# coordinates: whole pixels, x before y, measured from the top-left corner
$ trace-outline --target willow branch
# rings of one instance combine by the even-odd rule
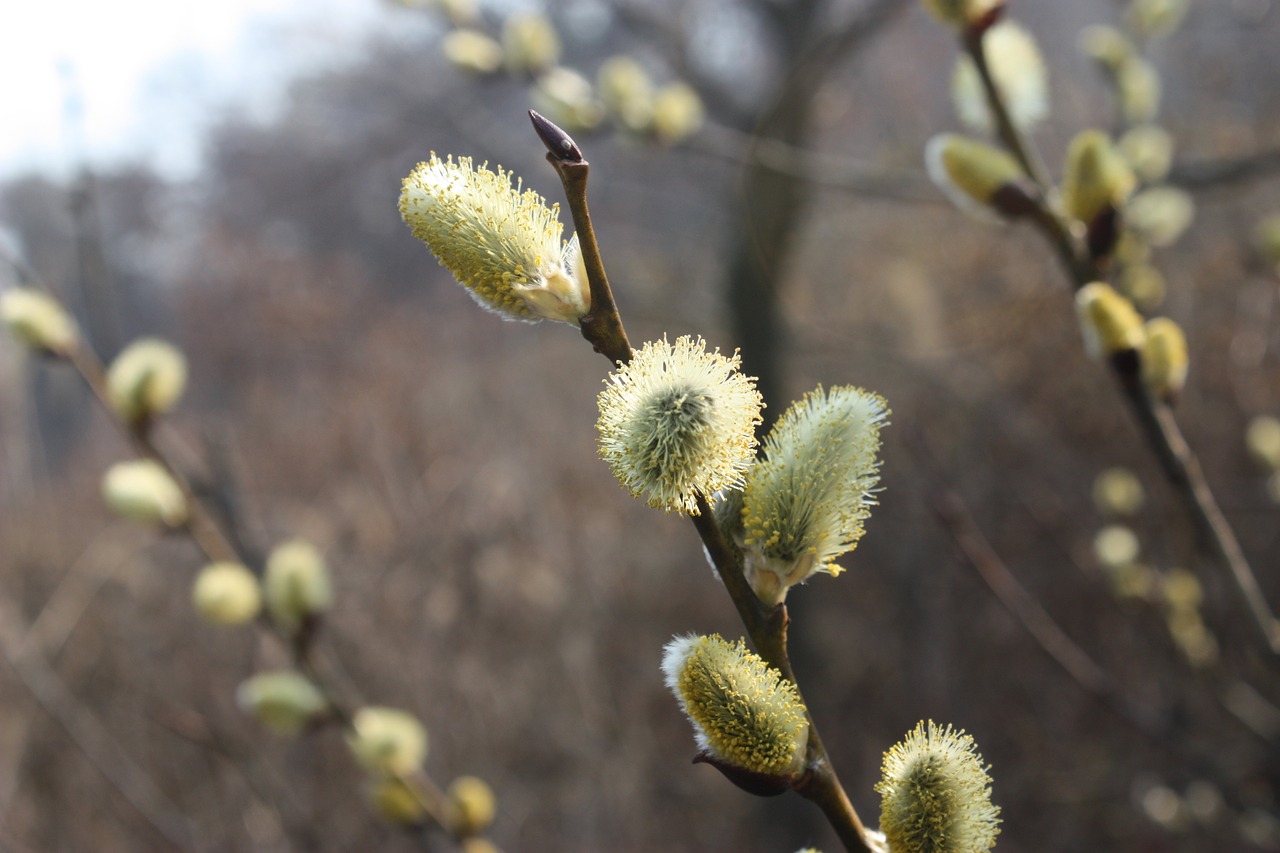
[[[963,48],[973,62],[981,81],[990,113],[994,119],[998,136],[1003,140],[1028,177],[1032,179],[1046,196],[1052,191],[1052,183],[1037,150],[1025,138],[1021,131],[1013,121],[1003,97],[996,85],[987,60],[984,43],[985,26],[971,26],[964,31],[961,40]]]
[[[1145,440],[1160,462],[1164,473],[1198,528],[1200,542],[1223,568],[1251,618],[1266,649],[1273,655],[1280,655],[1280,628],[1232,529],[1221,510],[1197,460],[1183,436],[1169,405],[1147,393],[1140,376],[1140,364],[1131,352],[1128,358],[1110,359],[1110,366],[1134,415]],[[1041,190],[1030,220],[1052,244],[1076,291],[1100,276],[1100,271],[1064,217],[1053,208],[1053,186],[1047,181],[1037,153],[1011,120],[1002,95],[997,89],[984,56],[981,30],[971,27],[962,38],[965,49],[973,59],[985,90],[1001,141]]]
[[[178,486],[186,503],[188,520],[180,528],[210,561],[248,564],[192,487],[189,481],[153,439],[149,421],[131,425],[114,416],[106,370],[95,352],[80,340],[65,357],[137,450],[163,468]],[[265,616],[256,622],[260,628],[276,637],[288,650],[295,667],[311,681],[326,699],[327,715],[317,722],[335,721],[348,735],[355,735],[353,708],[341,698],[329,679],[319,669],[312,653],[314,637],[320,623],[313,617],[305,620],[300,629],[291,635]],[[420,770],[411,776],[396,777],[414,797],[424,813],[444,831],[457,836],[453,828],[457,823],[454,807],[447,796]],[[421,844],[429,849],[426,839],[415,835]]]
[[[529,111],[533,126],[548,150],[547,158],[560,178],[577,231],[592,296],[591,311],[579,321],[583,337],[614,363],[629,363],[632,352],[605,273],[586,201],[587,160],[567,133],[537,113]],[[787,629],[789,618],[784,604],[768,608],[757,597],[744,576],[741,553],[724,536],[704,495],[697,495],[697,514],[690,517],[760,656],[799,689],[787,653]],[[871,853],[867,832],[840,783],[806,704],[806,713],[810,726],[806,755],[807,771],[793,787],[798,793],[818,805],[849,852]]]

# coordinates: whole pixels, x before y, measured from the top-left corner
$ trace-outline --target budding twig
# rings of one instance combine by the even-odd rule
[[[591,310],[580,319],[580,327],[584,338],[593,344],[594,350],[608,357],[612,363],[627,363],[631,357],[631,349],[610,288],[587,205],[586,190],[590,165],[576,144],[566,132],[535,111],[530,110],[529,115],[535,130],[548,150],[547,159],[560,178],[578,238],[590,288]]]
[[[1209,551],[1226,573],[1253,620],[1267,651],[1280,657],[1280,627],[1231,528],[1221,510],[1197,460],[1186,441],[1168,404],[1151,396],[1131,366],[1112,359],[1113,372],[1147,442],[1159,460],[1167,478],[1184,503]],[[971,56],[978,71],[1001,141],[1042,190],[1039,209],[1030,218],[1034,225],[1050,240],[1076,291],[1100,277],[1100,271],[1080,239],[1052,204],[1053,185],[1049,182],[1037,152],[1012,121],[986,61],[981,32],[966,32],[962,38],[963,48]]]
[[[529,111],[535,130],[548,149],[547,159],[560,178],[579,239],[591,291],[591,311],[579,321],[583,337],[614,364],[630,362],[632,352],[606,276],[587,205],[586,188],[589,165],[568,134],[535,111]],[[690,516],[761,658],[799,689],[787,653],[787,628],[789,619],[784,603],[768,608],[756,595],[745,578],[741,552],[726,539],[704,494],[697,494],[697,514]],[[806,756],[807,771],[793,789],[819,806],[848,851],[871,853],[866,829],[849,800],[831,764],[810,712],[806,706],[809,728]]]

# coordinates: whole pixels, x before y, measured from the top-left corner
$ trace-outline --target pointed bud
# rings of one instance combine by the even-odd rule
[[[930,721],[918,725],[905,739],[883,755],[882,779],[874,788],[881,796],[881,828],[887,839],[889,849],[895,853],[985,853],[993,848],[999,831],[999,808],[991,803],[991,779],[971,737],[950,727],[942,728]]]
[[[199,574],[194,585],[192,596],[196,610],[203,618],[213,624],[231,626],[245,623],[256,617],[261,609],[261,591],[257,578],[242,564],[227,562],[218,562],[207,565]]]
[[[103,498],[109,508],[123,517],[140,522],[178,527],[187,521],[187,505],[181,489],[164,467],[152,460],[138,460],[114,464],[105,474],[102,486]]]
[[[78,331],[75,323],[58,302],[45,293],[32,289],[16,288],[0,292],[0,319],[17,341],[32,350],[57,355],[67,355],[78,341]]]
[[[181,351],[170,343],[156,338],[144,338],[133,342],[120,353],[111,364],[107,377],[110,402],[119,417],[127,424],[134,425],[145,423],[153,417],[169,411],[177,402],[185,387],[187,376],[187,362]]]
[[[621,483],[636,497],[644,497],[650,506],[672,512],[696,514],[698,495],[710,498],[719,490],[740,485],[756,448],[755,428],[761,421],[762,400],[753,379],[740,373],[738,354],[728,358],[707,350],[704,339],[682,336],[673,344],[664,339],[646,344],[608,377],[598,399],[599,451]]]
[[[419,164],[403,182],[399,212],[414,233],[482,306],[513,319],[535,321],[546,318],[576,324],[590,309],[590,293],[576,238],[562,244],[558,204],[548,208],[541,196],[531,190],[522,190],[519,180],[512,188],[513,176],[500,167],[496,173],[483,166],[475,168],[470,158],[439,160],[433,153],[429,161]]]
[[[1101,216],[1123,204],[1133,190],[1137,181],[1128,165],[1114,148],[1106,134],[1096,130],[1088,130],[1076,135],[1068,148],[1065,174],[1062,192],[1064,204],[1069,214],[1089,226]]]
[[[1127,204],[1124,211],[1126,225],[1139,235],[1151,246],[1166,247],[1177,241],[1192,223],[1195,215],[1195,205],[1190,195],[1183,190],[1170,186],[1160,186],[1146,189],[1134,196]]]
[[[675,636],[664,648],[662,668],[668,688],[674,693],[694,729],[695,740],[708,762],[722,769],[738,770],[777,782],[777,790],[756,790],[757,793],[781,793],[804,769],[809,726],[804,706],[794,685],[756,655],[748,651],[742,642],[730,643],[717,636]]]
[[[273,731],[286,735],[296,734],[307,725],[323,716],[329,709],[329,704],[321,692],[305,677],[293,671],[278,671],[258,674],[243,682],[236,691],[236,703],[242,711]]]
[[[1162,95],[1162,87],[1158,73],[1151,63],[1141,58],[1132,58],[1121,67],[1116,78],[1117,93],[1126,122],[1130,124],[1144,124],[1154,121],[1159,111]]]
[[[1025,211],[1005,205],[1002,191],[1018,187],[1025,177],[1022,169],[1012,156],[985,143],[955,134],[942,134],[932,138],[926,146],[925,161],[929,176],[958,209],[984,221],[999,221],[1001,217],[1012,218]]]
[[[459,27],[478,22],[479,18],[479,9],[477,0],[434,0],[435,5],[443,12],[450,22]]]
[[[834,387],[827,392],[821,386],[790,407],[773,427],[765,441],[763,454],[749,472],[742,500],[744,574],[761,600],[771,605],[783,602],[790,587],[803,582],[817,572],[834,575],[841,571],[834,559],[854,549],[862,536],[879,479],[880,432],[889,413],[885,400],[877,395],[852,386]]]
[[[1140,261],[1126,264],[1120,271],[1118,283],[1122,292],[1140,309],[1147,312],[1157,310],[1166,299],[1167,287],[1163,273],[1157,268],[1148,263]],[[1134,245],[1122,240],[1121,245]]]
[[[1116,28],[1104,25],[1091,25],[1081,31],[1078,40],[1078,47],[1083,54],[1098,63],[1106,73],[1115,75],[1123,65],[1138,55],[1136,49],[1130,40]]]
[[[455,814],[457,822],[454,830],[457,835],[465,836],[476,835],[485,831],[493,821],[496,813],[496,801],[493,791],[487,783],[475,776],[462,776],[450,783],[447,793]]]
[[[348,734],[347,741],[353,754],[363,767],[376,773],[398,776],[405,776],[420,769],[427,753],[427,733],[421,723],[412,715],[404,711],[382,707],[364,707],[357,711],[352,720],[352,732]]]
[[[1185,386],[1189,364],[1188,350],[1185,336],[1179,325],[1171,319],[1162,317],[1153,319],[1145,325],[1145,339],[1141,353],[1143,379],[1149,392],[1153,397],[1169,402],[1175,400]]]
[[[704,110],[701,99],[692,87],[682,82],[675,82],[661,88],[654,99],[652,121],[652,129],[658,140],[671,145],[692,136],[701,129],[704,119]]]
[[[311,544],[301,540],[291,540],[278,546],[268,557],[263,582],[266,604],[273,619],[285,632],[294,633],[309,619],[328,610],[332,604],[333,595],[327,567],[319,551]]]
[[[1109,569],[1119,569],[1135,563],[1139,558],[1141,545],[1137,535],[1128,527],[1122,524],[1110,524],[1099,530],[1095,536],[1093,542],[1095,556],[1101,565]]]
[[[1106,359],[1122,352],[1140,349],[1146,336],[1143,321],[1131,302],[1104,283],[1094,282],[1080,289],[1076,295],[1076,303],[1087,352],[1093,359]]]

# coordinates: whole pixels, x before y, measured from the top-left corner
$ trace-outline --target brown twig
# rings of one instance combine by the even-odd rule
[[[127,438],[143,456],[161,465],[179,487],[187,506],[187,519],[181,528],[209,560],[247,564],[236,547],[192,488],[189,481],[152,438],[149,420],[129,424],[116,417],[112,418]],[[348,735],[354,735],[354,709],[340,697],[330,682],[318,668],[313,653],[313,640],[320,623],[313,618],[305,620],[303,627],[291,634],[264,616],[256,622],[260,628],[276,637],[288,650],[295,667],[317,687],[325,698],[327,710],[324,720],[337,722]],[[423,812],[443,830],[459,839],[455,811],[447,796],[421,771],[411,777],[396,777],[416,799]],[[108,413],[114,414],[106,371],[96,353],[81,340],[66,355],[66,359],[79,374]],[[420,834],[411,833],[425,849],[430,849],[429,840]]]
[[[132,758],[104,723],[78,700],[45,658],[36,644],[24,642],[21,614],[6,600],[0,598],[0,652],[39,705],[60,725],[90,763],[155,832],[176,849],[189,849],[199,834],[182,816],[182,812]]]
[[[560,177],[579,238],[591,288],[592,302],[591,312],[580,321],[583,337],[615,364],[630,362],[631,350],[603,266],[587,206],[586,187],[588,164],[577,145],[565,132],[535,112],[529,112],[535,129],[548,149],[547,158]],[[789,618],[784,604],[768,608],[753,592],[744,575],[741,552],[724,537],[706,497],[697,494],[697,514],[690,517],[726,588],[759,655],[799,689],[787,653],[787,630]],[[793,790],[818,805],[849,852],[872,853],[866,829],[841,785],[806,705],[810,726],[806,752],[807,770]]]
[[[1237,540],[1180,429],[1168,404],[1148,393],[1140,379],[1137,360],[1112,359],[1111,366],[1146,441],[1160,461],[1167,478],[1195,522],[1202,541],[1225,571],[1250,615],[1268,652],[1280,656],[1280,629]],[[1032,179],[1041,187],[1042,194],[1031,222],[1050,240],[1076,291],[1100,277],[1100,272],[1078,237],[1074,235],[1063,216],[1053,209],[1053,187],[1047,180],[1036,151],[1011,120],[1003,98],[992,77],[984,55],[982,31],[973,28],[962,36],[963,47],[975,62],[1001,141]]]

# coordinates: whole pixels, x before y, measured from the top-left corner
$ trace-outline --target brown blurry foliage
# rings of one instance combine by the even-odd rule
[[[432,735],[427,771],[442,782],[467,772],[489,780],[500,799],[494,838],[508,850],[727,851],[833,846],[819,814],[797,799],[752,800],[705,767],[689,767],[693,740],[657,673],[662,644],[678,631],[742,633],[687,524],[631,501],[594,456],[594,396],[606,366],[570,328],[511,324],[479,311],[396,218],[397,181],[430,149],[498,160],[554,201],[558,188],[523,117],[521,92],[451,76],[427,43],[371,45],[368,62],[300,83],[286,112],[266,128],[227,118],[210,137],[209,171],[189,187],[127,173],[99,175],[94,192],[122,333],[156,332],[181,342],[192,364],[192,393],[159,439],[232,499],[251,553],[298,534],[319,543],[334,570],[338,603],[320,641],[352,693],[418,713]],[[973,224],[943,205],[866,199],[814,186],[779,288],[792,398],[819,382],[864,384],[890,400],[883,495],[846,575],[820,579],[791,595],[794,664],[858,810],[874,821],[879,754],[920,719],[946,720],[973,733],[992,769],[1005,824],[1000,850],[1250,851],[1235,817],[1252,809],[1278,816],[1278,731],[1260,738],[1222,703],[1229,684],[1241,678],[1280,703],[1276,663],[1257,659],[1231,596],[1196,559],[1189,530],[1102,369],[1083,357],[1066,284],[1034,234]],[[187,600],[198,557],[185,542],[151,538],[110,518],[97,502],[100,472],[127,450],[59,367],[25,362],[6,344],[0,358],[0,622],[0,849],[114,851],[168,848],[29,685],[21,660],[45,661],[74,720],[88,714],[151,783],[191,850],[410,850],[363,807],[361,778],[332,734],[282,742],[235,711],[234,687],[252,672],[287,662],[269,642],[198,623]],[[1187,329],[1194,366],[1179,413],[1271,602],[1280,602],[1278,514],[1242,444],[1248,418],[1280,410],[1280,311],[1276,282],[1251,263],[1244,239],[1258,215],[1280,208],[1278,185],[1264,176],[1225,191],[1205,190],[1193,231],[1158,259],[1171,284],[1166,311]],[[742,168],[686,150],[654,151],[600,137],[579,139],[593,163],[592,201],[606,262],[634,341],[696,331],[729,348],[717,285],[732,215],[724,208]],[[1273,53],[1280,8],[1258,18],[1202,3],[1179,34],[1154,49],[1166,85],[1168,123],[1187,159],[1226,157],[1276,145],[1280,66]],[[952,126],[944,96],[952,49],[944,32],[914,9],[825,86],[809,144],[820,151],[913,168],[928,134]],[[1150,608],[1114,600],[1089,548],[1100,520],[1088,497],[1095,473],[1117,463],[1136,469],[1152,497],[1136,524],[1150,563],[1193,568],[1207,584],[1206,617],[1224,652],[1220,671],[1190,670]],[[1012,573],[1154,724],[1142,732],[1091,697],[1037,646],[962,560],[930,507],[943,486],[959,496]],[[1055,118],[1041,136],[1052,164],[1075,127],[1104,120],[1105,102],[1072,44],[1079,26],[1107,17],[1113,4],[1024,4],[1054,70]],[[76,225],[65,188],[33,178],[4,188],[3,213],[36,270],[77,308]],[[1229,799],[1218,815],[1170,829],[1144,815],[1140,798],[1155,783],[1183,791],[1195,780],[1211,780]],[[590,47],[590,56],[626,46],[626,32]]]

